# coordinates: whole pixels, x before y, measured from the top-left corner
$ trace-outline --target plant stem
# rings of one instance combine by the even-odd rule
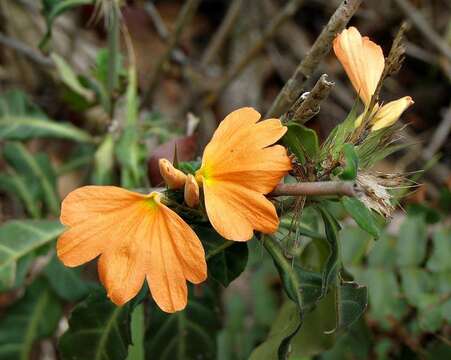
[[[206,256],[206,261],[223,251],[234,244],[236,242],[232,241],[227,241],[223,243],[223,244],[212,251],[207,253]]]
[[[318,196],[335,195],[355,197],[357,190],[357,184],[351,181],[325,181],[321,182],[306,182],[291,184],[279,184],[272,192],[268,194],[269,197],[288,196]]]
[[[119,80],[119,60],[120,56],[119,41],[119,21],[120,11],[118,6],[114,5],[111,8],[110,18],[108,24],[108,69],[107,88],[109,97],[108,112],[110,114],[110,118],[112,118],[114,114],[115,90],[117,89]]]

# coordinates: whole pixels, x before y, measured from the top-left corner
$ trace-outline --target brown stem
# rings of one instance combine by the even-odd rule
[[[292,121],[297,123],[304,124],[314,116],[320,111],[320,106],[321,102],[325,100],[328,96],[330,92],[334,85],[334,83],[329,81],[327,74],[323,74],[319,79],[311,91],[306,95],[305,99],[298,98],[298,99],[293,105],[290,110],[281,117],[282,122]]]
[[[343,0],[313,45],[309,52],[299,65],[292,76],[285,85],[280,92],[266,115],[266,118],[280,116],[287,111],[298,98],[304,90],[305,82],[313,73],[325,56],[329,53],[333,39],[343,30],[351,18],[357,10],[362,0]]]
[[[291,184],[279,184],[272,192],[268,194],[269,197],[288,196],[315,196],[338,195],[343,195],[352,197],[356,196],[356,185],[354,182],[346,181],[325,181],[321,182],[306,182]]]

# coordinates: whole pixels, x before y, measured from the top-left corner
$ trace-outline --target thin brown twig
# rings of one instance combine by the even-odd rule
[[[214,59],[218,52],[222,47],[228,35],[232,29],[237,20],[240,13],[241,7],[242,9],[243,0],[234,0],[230,5],[224,18],[218,29],[214,34],[202,56],[201,63],[203,66],[210,64]]]
[[[444,116],[441,122],[435,131],[427,147],[423,152],[423,157],[426,159],[430,159],[439,151],[442,146],[446,141],[451,130],[451,105],[446,111]]]
[[[325,100],[334,86],[334,82],[328,81],[328,77],[327,74],[323,74],[309,93],[308,92],[304,99],[301,95],[293,105],[290,110],[281,117],[281,122],[286,122],[290,120],[297,123],[304,124],[314,116],[320,111],[320,106],[321,102]]]
[[[293,16],[304,0],[290,0],[273,19],[264,31],[262,35],[248,51],[225,75],[220,81],[218,85],[206,96],[203,102],[204,106],[208,106],[214,103],[222,92],[228,85],[231,81],[235,79],[264,48],[267,42],[274,37],[276,32],[284,21]]]
[[[266,118],[271,117],[279,116],[288,110],[304,90],[305,82],[313,73],[325,56],[329,53],[332,42],[336,35],[343,30],[351,18],[357,10],[362,0],[343,0],[321,33],[316,40],[309,52],[299,65],[290,79],[285,85],[280,92],[266,115]]]
[[[36,64],[42,66],[50,68],[56,67],[52,59],[41,54],[31,47],[13,38],[7,36],[1,33],[0,34],[0,44],[12,49],[19,54],[24,56]]]
[[[316,196],[339,195],[343,195],[353,197],[355,197],[358,191],[355,182],[349,181],[322,181],[318,182],[306,182],[290,184],[279,184],[272,192],[268,194],[269,197],[288,196]]]
[[[182,32],[185,27],[190,21],[197,9],[200,3],[200,0],[187,0],[183,6],[177,18],[175,25],[175,29],[168,39],[168,43],[167,47],[165,51],[158,60],[151,73],[149,77],[149,84],[147,89],[143,97],[143,104],[147,104],[150,100],[162,73],[163,68],[165,64],[169,59],[173,50],[178,43]]]
[[[436,32],[419,11],[406,0],[395,0],[398,6],[411,21],[415,26],[424,36],[429,42],[436,47],[438,51],[439,51],[451,61],[451,48]]]

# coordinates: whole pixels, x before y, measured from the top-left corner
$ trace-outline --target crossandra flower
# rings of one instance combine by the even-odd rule
[[[57,244],[57,255],[66,266],[72,267],[81,265],[99,256],[98,269],[100,279],[107,291],[108,296],[116,305],[123,305],[135,296],[140,290],[146,279],[152,296],[160,308],[166,312],[174,312],[183,309],[187,303],[187,288],[186,281],[196,284],[206,280],[207,272],[204,249],[197,235],[179,216],[160,201],[160,194],[155,192],[145,195],[112,186],[84,186],[72,192],[63,200],[60,221],[69,228],[59,237]]]
[[[239,109],[229,114],[219,125],[203,154],[201,167],[196,173],[196,179],[202,185],[206,211],[210,222],[216,231],[226,239],[238,241],[245,241],[251,239],[255,230],[265,233],[274,233],[277,229],[279,221],[274,205],[265,197],[279,182],[291,168],[291,162],[284,147],[280,145],[274,145],[285,133],[287,129],[279,119],[270,119],[258,122],[260,115],[255,109],[247,107]]]
[[[384,69],[385,63],[383,52],[380,46],[373,42],[367,37],[362,37],[358,30],[354,26],[342,31],[334,40],[333,45],[334,51],[338,59],[344,68],[352,84],[365,106],[365,114],[370,104],[371,98],[375,92]],[[400,99],[393,101],[381,106],[377,103],[372,111],[372,132],[377,130],[393,125],[405,110],[414,103],[411,97],[407,96]],[[356,126],[360,126],[363,119],[363,114],[356,119]]]

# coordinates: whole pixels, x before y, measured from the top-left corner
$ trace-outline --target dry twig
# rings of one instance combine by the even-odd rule
[[[356,196],[357,190],[357,185],[351,181],[321,181],[319,182],[306,182],[290,184],[279,184],[268,196],[272,197],[285,196],[316,196],[339,195],[351,196],[352,197]]]
[[[330,51],[331,44],[336,35],[343,30],[351,18],[357,10],[362,0],[343,0],[313,45],[309,52],[299,65],[290,80],[286,83],[273,103],[270,109],[266,115],[266,118],[279,116],[288,110],[304,90],[305,82],[313,73],[319,64]]]

